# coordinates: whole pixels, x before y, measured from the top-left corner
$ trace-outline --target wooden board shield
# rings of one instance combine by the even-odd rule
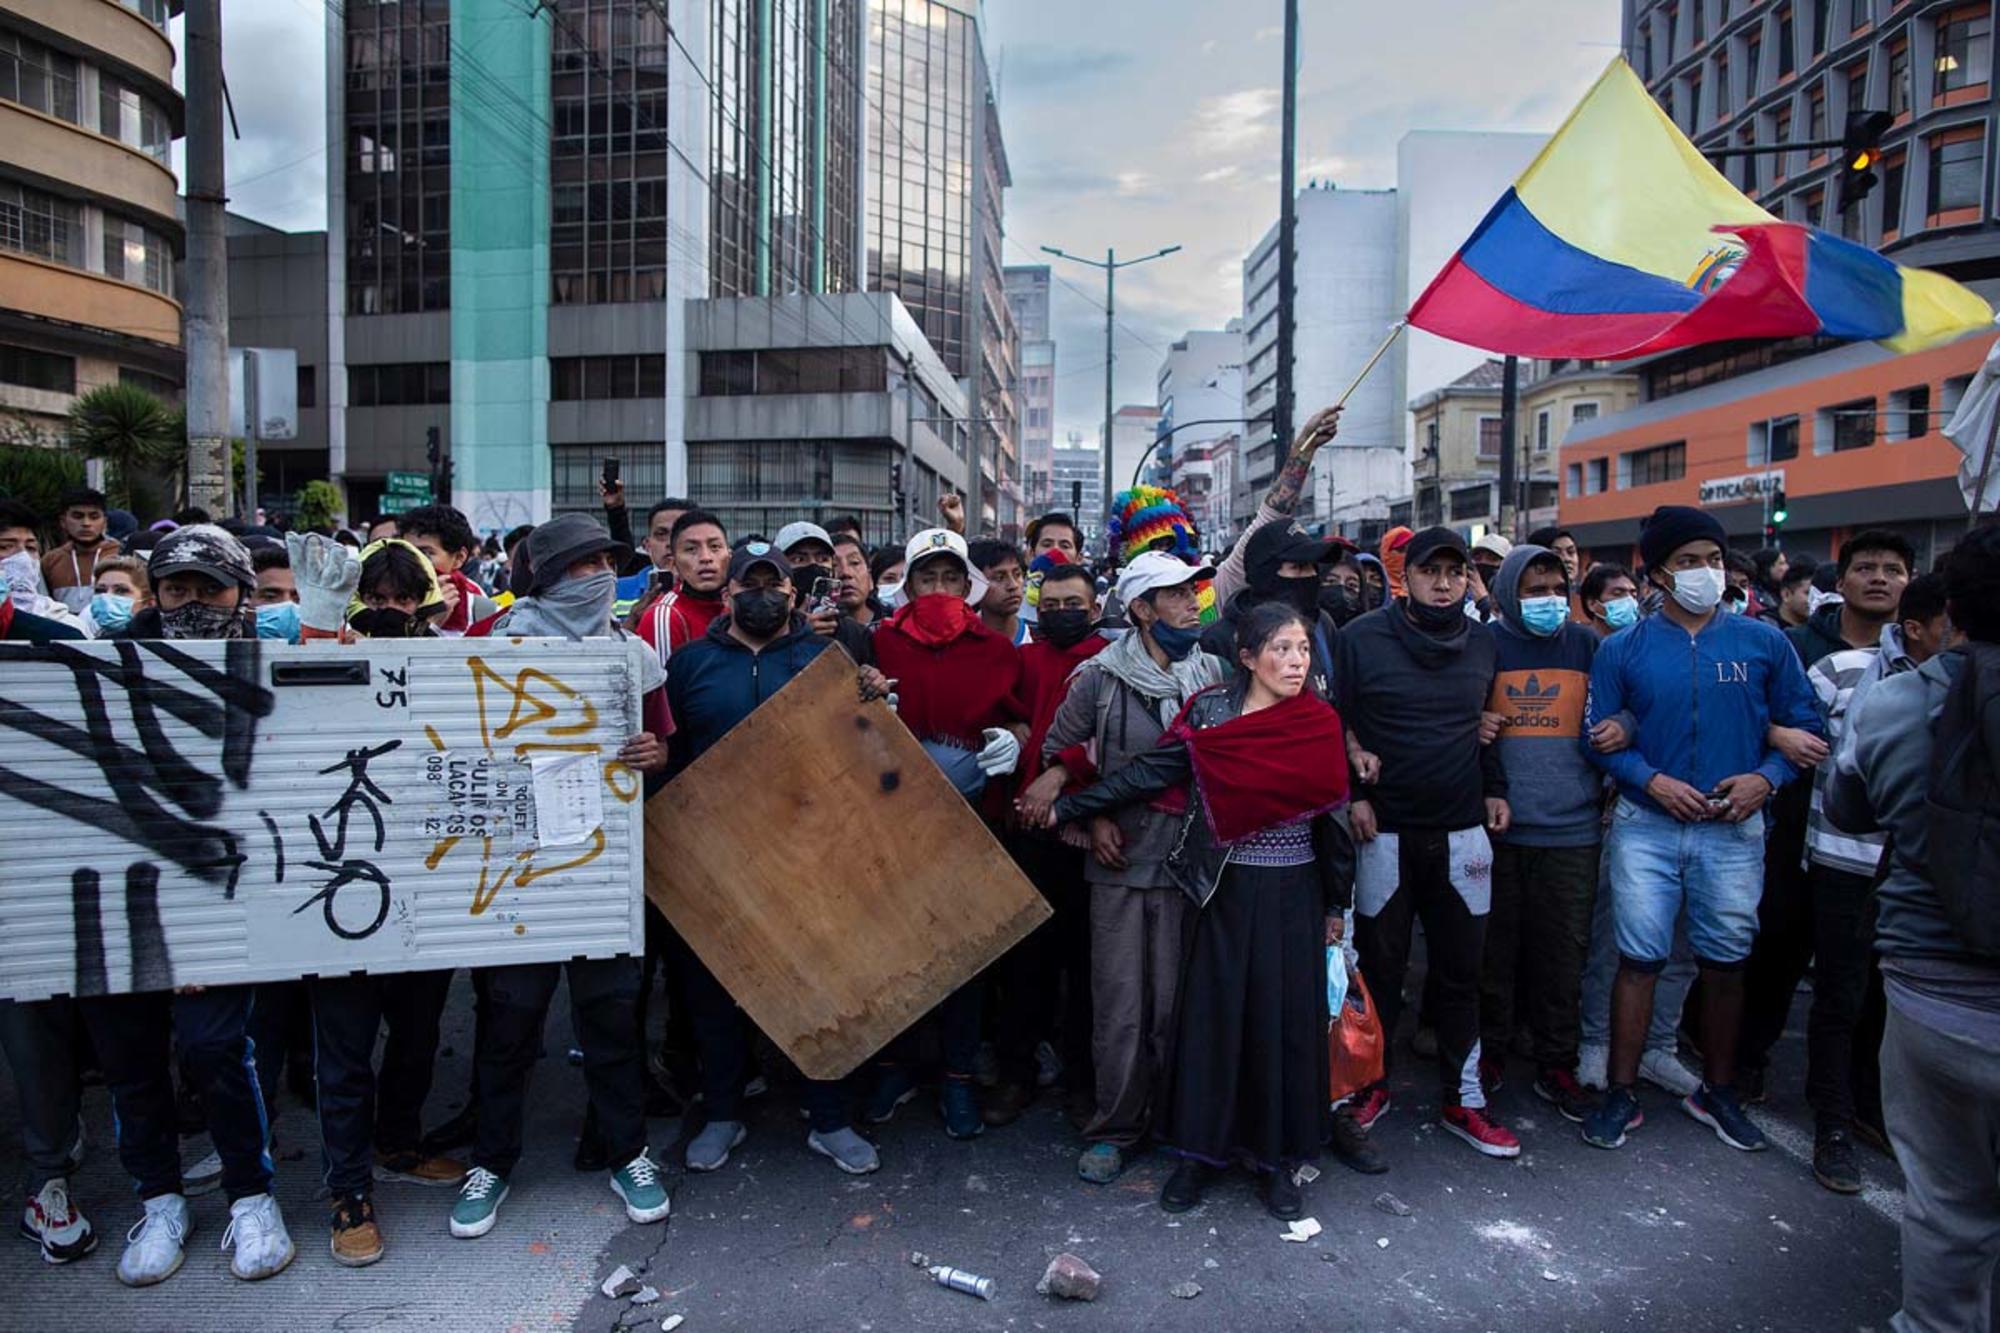
[[[858,703],[853,661],[837,648],[828,651],[730,732],[647,805],[646,893],[745,1011],[808,1077],[833,1080],[848,1074],[1051,915],[1051,908],[885,703]]]

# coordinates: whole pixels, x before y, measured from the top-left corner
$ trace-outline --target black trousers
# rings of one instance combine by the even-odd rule
[[[485,1003],[475,1060],[478,1136],[471,1162],[505,1178],[521,1158],[529,1074],[539,1058],[548,1008],[563,970],[567,968],[574,1035],[583,1053],[584,1078],[600,1136],[611,1160],[622,1166],[647,1146],[644,1113],[644,1058],[638,1042],[635,1015],[642,960],[628,956],[609,959],[529,964],[484,969]]]
[[[273,1168],[267,1150],[268,1124],[246,1029],[253,1001],[250,987],[225,986],[184,994],[147,993],[90,997],[77,1002],[114,1104],[120,1158],[143,1200],[182,1191],[177,1108],[171,1073],[170,1051],[177,1043],[182,1071],[195,1084],[214,1146],[223,1163],[223,1187],[231,1201],[269,1191]]]
[[[1875,1065],[1874,1047],[1867,1056],[1858,1056],[1856,1038],[1875,965],[1873,946],[1872,878],[1816,864],[1809,868],[1814,920],[1815,984],[1808,1019],[1808,1066],[1806,1095],[1820,1129],[1849,1128],[1857,1116],[1856,1087],[1879,1083],[1879,1073],[1871,1068],[1868,1078],[1857,1078],[1857,1060],[1864,1058]]]
[[[1399,885],[1376,915],[1355,917],[1356,944],[1361,970],[1376,1004],[1385,1036],[1385,1056],[1394,1049],[1393,1035],[1400,1018],[1414,921],[1421,918],[1424,927],[1430,976],[1435,979],[1435,1008],[1427,1015],[1437,1031],[1443,1104],[1484,1105],[1476,1064],[1480,1033],[1480,984],[1487,916],[1474,913],[1450,877],[1449,833],[1424,831],[1399,834]],[[1426,995],[1433,994],[1427,979]]]
[[[315,1027],[315,1061],[326,1184],[336,1197],[370,1192],[374,1148],[389,1154],[415,1150],[422,1138],[421,1113],[431,1087],[442,1011],[450,988],[451,970],[317,979],[310,983]],[[386,1020],[389,1031],[379,1077],[374,1068],[376,1037]]]
[[[742,1091],[751,1071],[750,1045],[753,1027],[744,1011],[686,943],[675,935],[670,963],[679,977],[701,1065],[701,1087],[706,1118],[711,1121],[734,1121],[742,1119]],[[802,1080],[801,1099],[812,1129],[823,1134],[849,1126],[851,1118],[847,1108],[848,1080]]]
[[[1522,1013],[1531,1034],[1535,1064],[1542,1069],[1574,1069],[1579,1039],[1581,983],[1588,950],[1598,875],[1599,846],[1551,848],[1502,844],[1495,847],[1490,914],[1487,921],[1480,1005],[1483,1052],[1490,1058],[1505,1058],[1516,1025],[1517,997],[1526,997]]]
[[[1091,1053],[1090,890],[1084,878],[1084,852],[1049,837],[1022,835],[1009,839],[1007,849],[1055,913],[1027,936],[993,966],[993,1029],[1004,1078],[1033,1087],[1037,1073],[1034,1052],[1039,1041],[1050,1040],[1063,1056],[1066,1086],[1086,1090],[1094,1087]]]

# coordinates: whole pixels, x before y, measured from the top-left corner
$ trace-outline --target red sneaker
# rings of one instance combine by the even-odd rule
[[[1363,1130],[1371,1129],[1378,1120],[1391,1109],[1391,1099],[1385,1084],[1378,1084],[1351,1102],[1349,1107],[1355,1120]]]
[[[1445,1129],[1466,1142],[1482,1154],[1498,1158],[1514,1158],[1520,1154],[1520,1142],[1514,1134],[1490,1118],[1485,1109],[1460,1106],[1448,1106],[1442,1109],[1441,1122]]]

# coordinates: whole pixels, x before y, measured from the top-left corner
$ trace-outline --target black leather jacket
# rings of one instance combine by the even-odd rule
[[[1139,756],[1084,791],[1059,797],[1054,808],[1057,822],[1066,823],[1103,814],[1121,806],[1154,798],[1169,789],[1192,782],[1191,759],[1185,742],[1169,742]],[[1193,793],[1165,867],[1171,879],[1199,906],[1205,906],[1214,893],[1230,860],[1230,848],[1216,845],[1198,797]],[[1312,832],[1327,913],[1345,912],[1352,902],[1356,851],[1342,821],[1329,813],[1314,818]],[[1197,729],[1215,726],[1241,715],[1247,684],[1240,676],[1228,684],[1203,691],[1191,700],[1188,722]]]

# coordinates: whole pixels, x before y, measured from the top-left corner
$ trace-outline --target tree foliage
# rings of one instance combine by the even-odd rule
[[[113,381],[82,394],[71,408],[69,445],[74,452],[88,458],[102,458],[107,464],[107,494],[113,506],[141,513],[164,512],[176,488],[173,479],[184,460],[186,445],[184,412],[135,385]]]

